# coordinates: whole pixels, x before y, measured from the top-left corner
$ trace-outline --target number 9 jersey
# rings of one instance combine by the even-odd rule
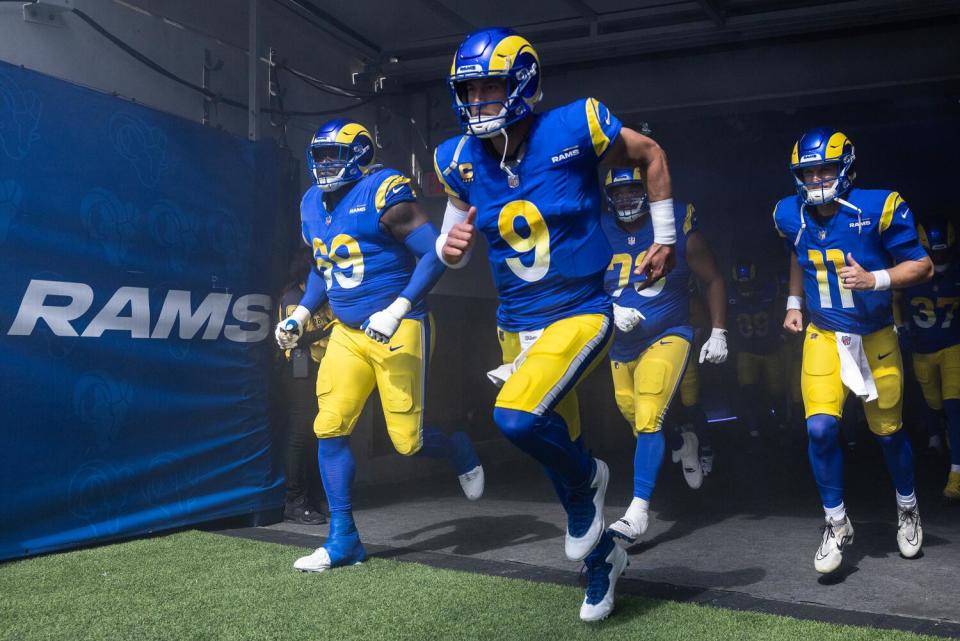
[[[478,208],[476,225],[483,233],[489,245],[489,260],[499,296],[498,327],[512,333],[543,328],[556,321],[576,315],[596,313],[609,314],[610,301],[603,288],[603,273],[609,261],[610,248],[600,227],[601,195],[597,167],[620,131],[621,123],[598,101],[589,97],[540,114],[533,114],[529,133],[518,154],[519,164],[512,170],[520,181],[508,181],[508,175],[500,166],[501,158],[487,142],[474,136],[454,137],[440,144],[434,153],[435,170],[447,194]]]
[[[795,253],[802,270],[806,305],[813,323],[821,329],[867,335],[893,324],[891,291],[855,291],[844,288],[839,281],[838,272],[847,262],[849,252],[865,271],[886,269],[903,260],[922,260],[927,256],[918,240],[911,211],[898,193],[886,190],[852,189],[845,198],[854,208],[842,204],[835,216],[820,220],[795,196],[784,198],[776,205],[773,215],[776,229]]]
[[[356,329],[372,314],[389,306],[406,286],[416,265],[416,259],[408,249],[381,227],[380,219],[384,212],[395,204],[416,199],[409,179],[393,169],[380,169],[367,174],[353,185],[350,192],[328,213],[323,200],[323,192],[314,185],[305,194],[301,203],[301,229],[304,240],[312,249],[317,268],[324,278],[328,298],[335,317],[343,323]],[[407,318],[422,319],[426,313],[425,301],[421,301],[407,314]]]

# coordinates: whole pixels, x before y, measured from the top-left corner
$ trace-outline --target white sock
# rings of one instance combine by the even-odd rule
[[[950,472],[960,472],[960,465],[956,464],[951,464]]]
[[[649,508],[649,501],[638,497],[634,497],[625,514],[628,519],[635,522],[639,522],[642,513],[647,513]]]
[[[910,509],[916,507],[917,503],[915,492],[911,492],[910,496],[901,496],[897,491],[896,498],[898,507],[905,509]]]
[[[825,517],[828,521],[832,519],[835,522],[842,522],[846,517],[845,505],[842,501],[838,506],[831,508],[824,506]]]

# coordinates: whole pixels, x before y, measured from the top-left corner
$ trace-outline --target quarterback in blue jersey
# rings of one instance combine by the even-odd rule
[[[796,334],[804,331],[802,308],[804,298],[809,317],[803,349],[801,382],[809,442],[808,453],[825,512],[826,523],[815,558],[815,569],[824,574],[840,567],[844,548],[853,541],[854,531],[843,502],[843,460],[838,438],[838,423],[848,391],[861,397],[868,425],[879,441],[896,490],[898,513],[897,542],[903,557],[914,558],[922,546],[922,529],[915,494],[911,444],[902,427],[903,366],[892,317],[891,288],[906,288],[930,279],[934,267],[918,241],[911,210],[896,191],[853,189],[854,145],[846,135],[834,129],[820,128],[805,132],[794,146],[790,164],[798,194],[779,200],[773,212],[775,227],[792,251],[785,329]]]
[[[469,34],[455,53],[448,81],[454,108],[464,133],[441,143],[435,150],[435,168],[449,198],[437,254],[450,268],[465,265],[478,231],[484,235],[500,304],[497,317],[504,364],[490,375],[502,384],[494,410],[495,423],[509,440],[544,466],[568,515],[564,552],[572,560],[585,560],[589,584],[580,612],[581,620],[597,622],[613,610],[615,584],[628,559],[604,530],[603,505],[609,473],[605,462],[592,458],[583,445],[575,386],[603,357],[612,334],[609,296],[603,291],[603,273],[609,260],[609,247],[600,227],[601,197],[597,166],[602,162],[641,167],[648,180],[655,239],[639,269],[656,281],[670,268],[676,235],[665,154],[653,140],[624,127],[597,99],[583,99],[539,114],[533,110],[542,97],[540,60],[531,43],[510,29],[492,28]]]
[[[758,275],[755,263],[747,258],[736,261],[732,271],[732,285],[728,301],[732,323],[732,347],[736,354],[737,381],[741,391],[740,397],[743,401],[739,412],[744,418],[751,436],[758,437],[763,419],[773,416],[781,404],[784,393],[783,378],[784,366],[780,324],[776,322],[779,318],[779,310],[774,307],[779,301],[777,279],[771,274]]]
[[[931,220],[917,228],[920,241],[934,264],[935,273],[932,280],[903,290],[903,296],[913,354],[913,368],[928,407],[938,414],[942,412],[946,416],[950,455],[950,469],[943,493],[947,499],[960,500],[960,263],[957,259],[957,232],[954,223],[944,220]]]
[[[705,288],[712,327],[711,335],[701,349],[698,362],[723,363],[727,356],[725,321],[727,303],[724,282],[702,233],[698,231],[694,206],[674,200],[676,231],[676,267],[666,276],[643,290],[637,287],[645,278],[634,273],[633,267],[641,262],[654,234],[648,215],[646,194],[639,168],[614,169],[608,170],[604,183],[611,213],[603,218],[602,226],[613,253],[604,281],[606,291],[612,296],[616,329],[610,356],[616,403],[636,436],[633,499],[624,516],[612,525],[609,530],[619,545],[627,549],[648,529],[649,503],[663,457],[666,443],[662,431],[663,420],[683,377],[689,358],[694,335],[689,316],[689,282],[691,274],[701,281]],[[682,462],[685,476],[690,487],[699,488],[703,477],[696,434],[672,432],[670,446],[675,458]]]
[[[330,534],[324,546],[294,562],[296,570],[316,572],[364,561],[365,552],[352,516],[351,492],[355,466],[348,440],[372,390],[378,387],[390,439],[399,454],[446,458],[454,465],[467,498],[478,499],[483,491],[483,470],[466,435],[458,432],[453,438],[423,425],[426,373],[433,340],[424,298],[445,270],[434,251],[438,233],[418,204],[409,179],[396,171],[374,165],[374,142],[363,124],[337,119],[319,127],[307,150],[307,162],[314,185],[305,193],[301,204],[302,238],[312,250],[315,263],[298,308],[275,329],[278,342],[285,350],[296,344],[311,313],[328,300],[335,319],[326,352],[317,373],[318,412],[314,422],[320,471],[330,513]]]

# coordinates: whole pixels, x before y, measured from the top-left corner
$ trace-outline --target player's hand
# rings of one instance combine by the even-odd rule
[[[304,327],[312,315],[307,308],[299,304],[290,315],[279,323],[275,329],[275,336],[278,346],[282,349],[290,349],[294,348],[304,332]]]
[[[295,318],[288,317],[277,324],[275,330],[275,336],[278,346],[283,350],[295,348],[298,341],[303,334],[303,327]]]
[[[476,232],[475,221],[477,213],[476,207],[470,206],[465,222],[455,224],[447,233],[446,241],[442,249],[442,257],[445,262],[452,265],[459,263],[470,250],[475,242]]]
[[[798,309],[791,309],[786,312],[785,319],[783,325],[784,329],[793,334],[800,334],[803,330],[803,323],[802,312]]]
[[[631,332],[645,318],[640,311],[633,308],[623,306],[613,303],[614,321],[615,325],[621,332]]]
[[[845,289],[856,290],[873,290],[876,284],[876,280],[872,273],[863,269],[853,258],[852,253],[847,253],[847,265],[839,269],[838,274],[841,284]]]
[[[644,289],[652,285],[662,278],[673,269],[676,263],[675,249],[674,245],[661,245],[653,242],[646,253],[644,258],[634,271],[635,275],[645,275],[646,279],[636,285],[637,290]]]
[[[719,328],[713,328],[710,336],[703,346],[700,353],[699,362],[702,363],[707,362],[713,364],[720,364],[726,361],[728,354],[726,335],[726,330]]]
[[[404,317],[412,307],[411,302],[404,298],[398,298],[385,309],[374,313],[362,324],[361,328],[369,338],[384,344],[388,343],[396,331]]]

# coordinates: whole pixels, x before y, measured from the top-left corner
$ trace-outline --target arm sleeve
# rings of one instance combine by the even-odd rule
[[[445,271],[445,266],[440,260],[435,250],[438,233],[433,223],[428,222],[421,225],[409,233],[404,240],[404,245],[419,259],[408,283],[399,296],[406,299],[414,306],[426,296]]]
[[[448,198],[440,233],[436,239],[435,244],[435,253],[439,260],[447,267],[454,269],[458,269],[466,265],[469,261],[472,254],[472,248],[467,252],[457,264],[449,264],[444,261],[442,255],[442,250],[448,234],[450,230],[455,224],[462,223],[466,220],[469,211],[464,211],[455,206]]]
[[[897,262],[908,260],[923,260],[927,255],[925,251],[920,244],[917,234],[913,215],[909,207],[895,191],[888,196],[880,222],[880,231],[882,246]]]
[[[299,304],[313,313],[327,300],[326,285],[323,277],[314,265],[308,274],[304,293]]]

